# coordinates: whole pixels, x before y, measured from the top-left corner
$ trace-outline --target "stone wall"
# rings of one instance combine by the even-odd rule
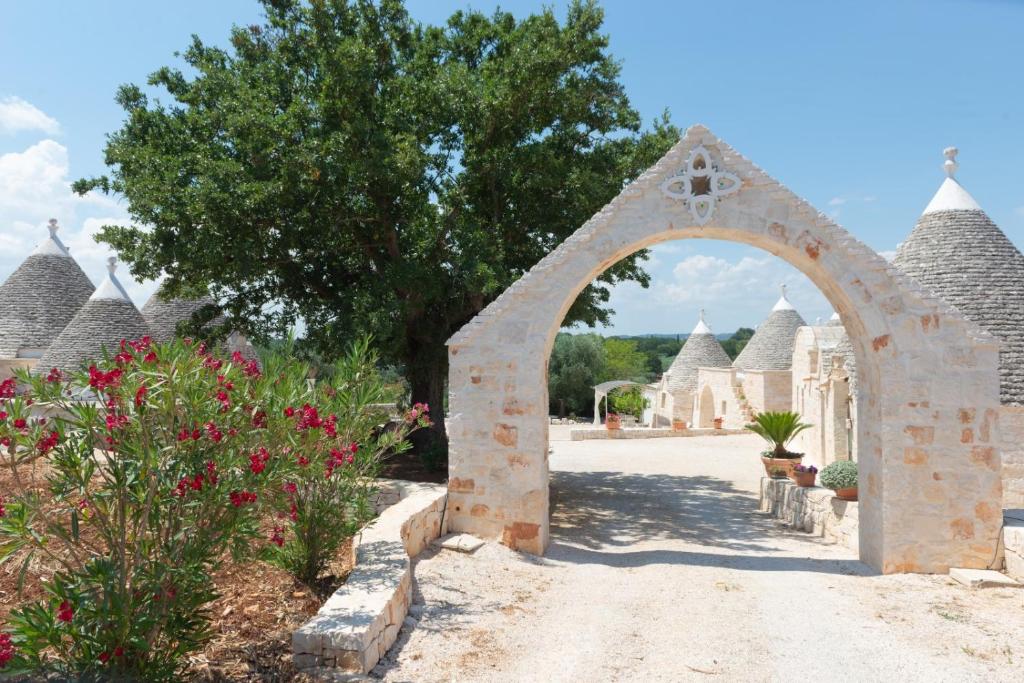
[[[858,502],[838,500],[831,490],[819,487],[799,487],[789,479],[763,477],[761,481],[760,496],[760,510],[770,514],[793,528],[819,536],[858,551]]]
[[[701,429],[709,429],[713,427],[713,418],[723,417],[723,427],[729,429],[741,429],[746,422],[746,415],[740,402],[740,391],[737,379],[737,370],[733,368],[699,368],[698,373],[698,385],[694,415],[694,426]]]
[[[23,368],[30,370],[34,367],[38,360],[34,358],[32,359],[0,359],[0,381],[12,377],[17,369]]]
[[[1024,407],[1003,405],[1000,409],[1000,432],[1001,460],[1004,494],[1004,509],[1024,509]]]
[[[742,376],[742,382],[743,393],[750,409],[755,413],[774,411],[788,411],[792,409],[792,372],[787,370],[752,371],[745,370]]]
[[[547,361],[562,320],[580,291],[613,264],[636,251],[664,241],[690,238],[719,239],[755,246],[783,258],[815,283],[842,319],[853,348],[857,369],[860,556],[881,572],[945,572],[951,567],[986,568],[997,550],[1002,514],[997,341],[947,304],[923,290],[891,264],[702,127],[694,125],[668,153],[449,339],[449,508],[452,529],[501,540],[512,548],[542,554],[549,541],[549,493]],[[707,171],[739,180],[729,196],[684,200],[666,191],[699,153],[709,159]]]
[[[446,531],[448,521],[445,512],[447,494],[443,485],[392,481],[384,484],[378,504],[384,505],[398,497],[398,501],[388,507],[355,538],[356,565],[346,582],[331,596],[314,617],[292,634],[293,659],[296,668],[335,667],[347,672],[363,674],[368,672],[395,642],[412,598],[412,573],[410,560]]]

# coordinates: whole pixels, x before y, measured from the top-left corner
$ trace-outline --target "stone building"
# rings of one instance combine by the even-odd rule
[[[43,374],[53,367],[63,371],[75,371],[84,363],[103,357],[104,350],[111,354],[117,353],[121,339],[137,339],[149,334],[149,328],[140,312],[132,302],[115,275],[116,261],[112,256],[108,263],[108,275],[42,355],[33,371]]]
[[[204,307],[217,305],[209,295],[194,299],[182,298],[165,298],[159,288],[142,307],[141,312],[151,331],[152,338],[159,343],[166,343],[175,337],[180,325],[189,320]],[[237,331],[231,331],[224,341],[224,347],[228,354],[237,351],[247,358],[256,358],[257,352],[245,335]],[[217,315],[207,325],[211,327],[222,325],[226,319],[221,315]]]
[[[694,412],[699,368],[727,368],[731,366],[731,360],[705,321],[703,309],[698,322],[667,371],[663,375],[655,391],[652,422],[653,427],[670,426],[674,420],[687,422],[690,426],[695,426]]]
[[[695,422],[698,427],[711,427],[715,418],[721,418],[723,428],[738,429],[750,422],[755,414],[760,412],[790,410],[792,405],[791,369],[794,340],[797,329],[806,323],[789,301],[783,285],[781,295],[768,316],[730,366],[717,368],[703,368],[698,372]]]
[[[855,394],[851,388],[853,351],[849,338],[836,315],[825,325],[805,326],[798,329],[795,336],[792,360],[792,410],[800,413],[802,420],[812,426],[791,441],[791,449],[805,454],[804,462],[821,468],[837,460],[855,459]]]
[[[995,336],[1000,341],[1000,430],[1002,437],[1002,461],[1005,504],[1011,508],[1024,508],[1024,256],[955,178],[957,149],[951,147],[944,151],[946,177],[907,238],[898,248],[893,264],[923,287],[953,306],[970,320]],[[970,442],[979,437],[969,429],[964,429],[962,438]]]
[[[33,366],[84,305],[94,291],[94,286],[57,236],[58,226],[55,218],[49,221],[49,234],[0,287],[0,379],[9,377],[15,368]]]

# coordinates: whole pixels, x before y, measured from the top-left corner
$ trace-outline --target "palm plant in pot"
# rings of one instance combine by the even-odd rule
[[[747,429],[757,434],[771,444],[772,448],[761,453],[761,457],[766,473],[770,476],[778,469],[783,469],[787,476],[791,473],[794,465],[800,463],[803,454],[788,451],[787,445],[801,432],[812,426],[801,421],[798,413],[787,411],[769,411],[755,415],[753,423],[746,426]]]
[[[821,484],[825,487],[834,490],[837,498],[848,501],[856,501],[858,493],[858,471],[857,464],[852,461],[836,461],[825,467],[820,474]]]

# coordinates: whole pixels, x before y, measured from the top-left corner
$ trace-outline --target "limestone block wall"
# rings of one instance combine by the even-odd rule
[[[737,369],[730,368],[699,368],[698,373],[698,387],[696,395],[694,414],[694,425],[699,428],[706,429],[713,427],[713,418],[723,417],[723,427],[729,429],[740,429],[747,422],[737,395]]]
[[[774,411],[789,411],[792,407],[792,372],[788,370],[754,371],[746,370],[743,374],[742,382],[743,392],[750,407],[755,413]]]
[[[296,668],[335,667],[346,672],[361,674],[369,672],[395,641],[412,599],[412,572],[410,559],[418,555],[430,542],[446,532],[447,520],[445,513],[446,493],[444,486],[393,481],[384,486],[378,503],[383,504],[399,498],[355,539],[356,565],[346,582],[325,603],[314,617],[294,632],[292,638],[293,660]]]
[[[24,368],[30,370],[34,367],[39,359],[33,358],[19,359],[0,359],[0,381],[7,379],[13,376],[16,370]]]
[[[839,500],[831,490],[820,487],[799,487],[789,479],[764,477],[761,481],[760,496],[760,511],[769,513],[789,526],[816,535],[854,550],[858,550],[859,530],[857,502]]]
[[[1000,406],[1000,431],[1001,463],[1004,492],[1004,507],[1008,509],[1024,509],[1024,406]],[[965,431],[965,438],[971,436]]]
[[[994,339],[943,302],[925,292],[885,260],[703,128],[695,125],[667,154],[449,340],[450,515],[452,529],[500,540],[514,548],[541,554],[549,541],[547,360],[561,322],[579,292],[609,266],[635,251],[667,240],[691,238],[722,239],[758,247],[779,256],[809,276],[842,318],[853,347],[858,375],[859,550],[862,559],[883,572],[945,572],[950,566],[987,567],[996,551],[1001,521],[1002,496],[999,424],[998,345]],[[740,180],[729,196],[706,195],[685,202],[663,190],[698,153],[707,155],[712,167]]]

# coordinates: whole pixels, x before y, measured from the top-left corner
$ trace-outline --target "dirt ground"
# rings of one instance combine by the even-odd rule
[[[531,558],[490,542],[472,556],[432,549],[416,560],[415,606],[395,646],[372,675],[388,681],[796,681],[1024,681],[1024,589],[966,589],[945,576],[877,575],[848,549],[784,529],[756,511],[760,442],[752,436],[570,442],[556,429],[552,445],[553,540],[546,558]]]

